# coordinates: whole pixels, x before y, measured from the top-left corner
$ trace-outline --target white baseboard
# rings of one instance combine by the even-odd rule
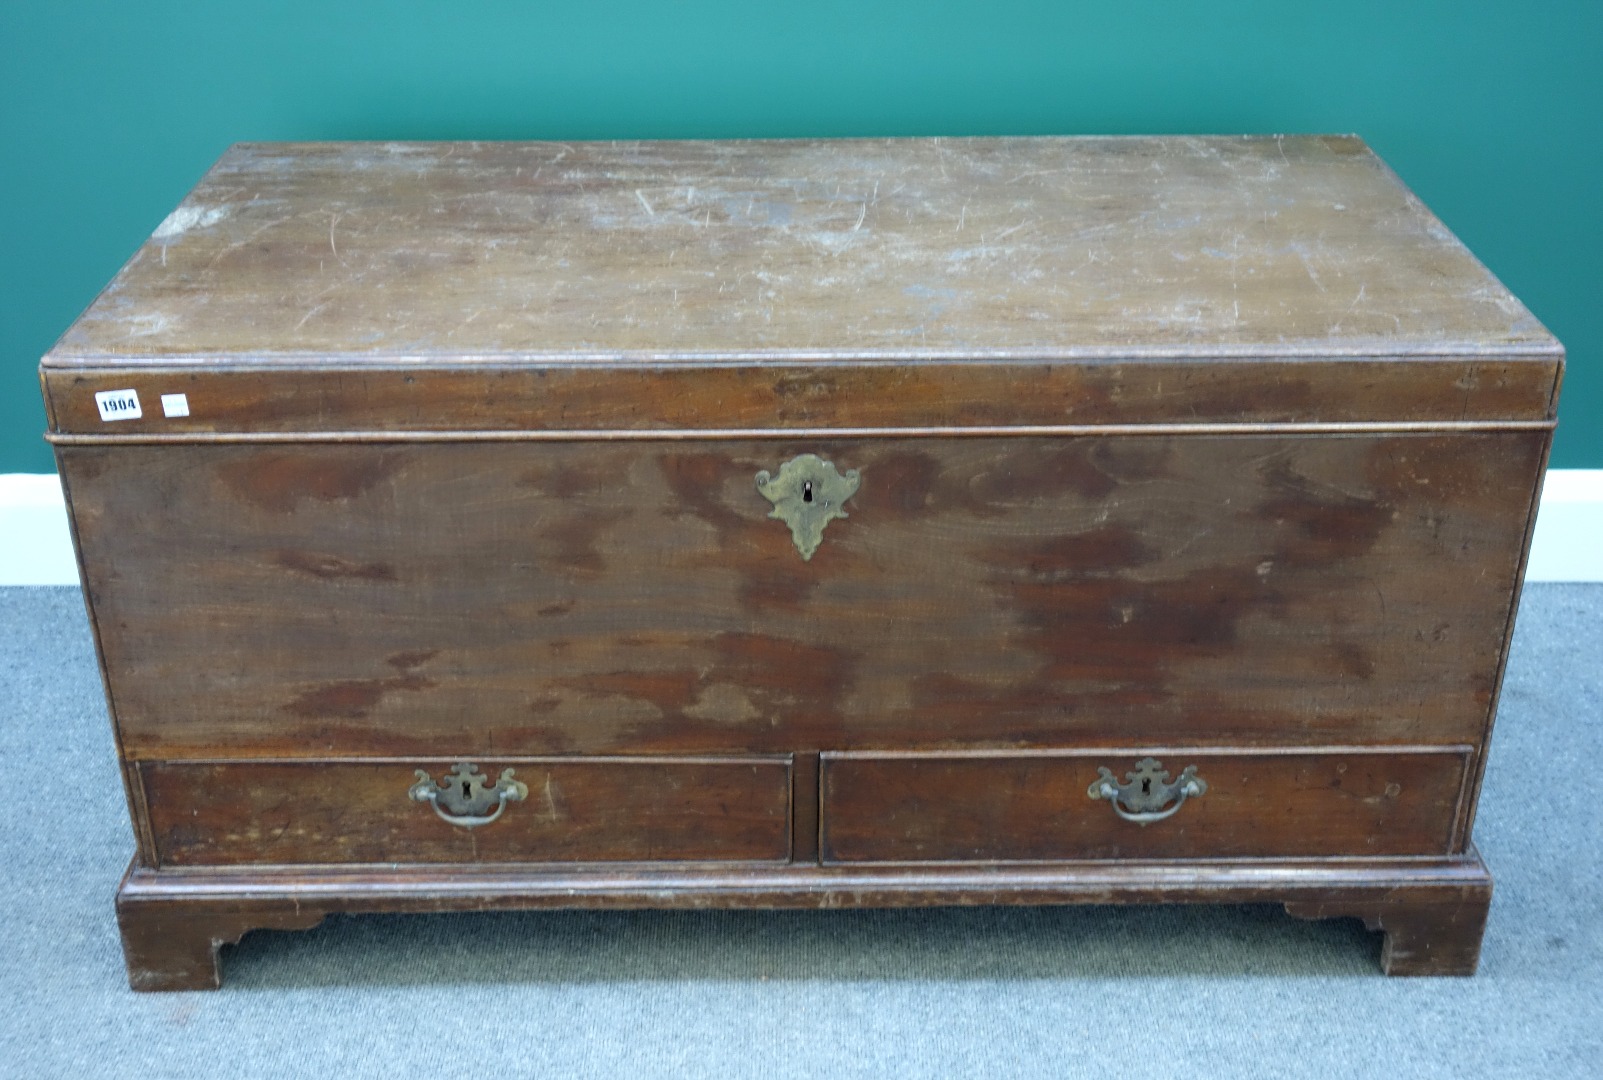
[[[0,585],[77,585],[78,577],[61,490],[55,474],[0,474]],[[1551,470],[1546,478],[1526,579],[1535,582],[1603,582],[1603,471],[1599,470]]]
[[[1603,582],[1603,509],[1603,469],[1595,470],[1549,470],[1544,484],[1535,533],[1527,566],[1526,580],[1540,582]]]
[[[77,585],[79,579],[62,491],[56,474],[19,474],[0,474],[0,586],[21,585]]]

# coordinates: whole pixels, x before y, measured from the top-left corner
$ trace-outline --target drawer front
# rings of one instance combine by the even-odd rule
[[[788,759],[729,760],[643,759],[569,760],[483,759],[473,768],[493,791],[508,766],[526,790],[519,799],[454,813],[448,799],[418,800],[411,795],[421,768],[437,787],[451,780],[453,762],[145,764],[140,767],[155,850],[161,865],[678,861],[785,861],[790,853],[790,772]],[[451,824],[440,815],[449,813],[465,823]],[[494,821],[469,825],[497,813]]]
[[[1467,758],[1464,750],[1385,753],[1354,750],[1242,754],[1167,749],[1158,752],[1157,765],[1143,772],[1140,757],[1126,751],[976,755],[825,754],[822,769],[821,846],[824,862],[987,861],[1049,861],[1087,859],[1442,855],[1448,853]],[[1206,789],[1183,798],[1151,790],[1151,784],[1178,786],[1188,765]],[[1117,803],[1088,792],[1106,779],[1129,790]],[[1136,795],[1145,777],[1153,805],[1143,808]],[[1165,816],[1143,823],[1119,816],[1128,815]]]
[[[1451,745],[1479,741],[1488,718],[1545,431],[1464,435],[1258,435],[957,438],[67,447],[61,452],[117,721],[127,755],[142,760],[434,757],[475,745],[519,755],[788,753],[796,750],[1121,745],[1131,732],[1165,745]],[[807,559],[754,480],[809,452],[859,474],[860,483]]]

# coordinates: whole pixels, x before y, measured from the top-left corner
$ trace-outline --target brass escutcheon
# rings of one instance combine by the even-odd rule
[[[514,770],[506,767],[493,787],[473,763],[462,762],[453,766],[442,782],[436,783],[424,769],[415,770],[416,781],[409,789],[409,796],[413,801],[430,803],[440,818],[453,825],[472,829],[498,820],[508,802],[521,801],[527,797],[527,786],[514,778]],[[485,813],[493,806],[493,813]]]
[[[775,505],[768,517],[785,522],[790,528],[795,546],[805,561],[809,561],[820,545],[824,527],[833,519],[847,517],[842,504],[860,488],[859,470],[848,470],[842,477],[831,462],[809,453],[798,456],[782,465],[776,478],[766,470],[756,473],[756,485],[760,493]]]
[[[1207,791],[1207,783],[1196,774],[1196,766],[1187,766],[1175,782],[1169,783],[1170,775],[1155,758],[1145,758],[1138,762],[1134,771],[1126,774],[1126,784],[1118,784],[1109,768],[1098,767],[1099,778],[1091,784],[1087,794],[1093,799],[1107,799],[1121,818],[1142,825],[1164,820],[1178,811],[1188,797],[1199,797]]]

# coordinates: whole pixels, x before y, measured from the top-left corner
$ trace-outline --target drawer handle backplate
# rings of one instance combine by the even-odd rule
[[[500,817],[508,802],[523,801],[527,795],[527,786],[514,778],[514,770],[506,767],[493,787],[489,786],[488,777],[479,772],[476,765],[464,762],[454,765],[441,783],[436,783],[424,769],[415,770],[416,782],[408,789],[412,801],[430,803],[441,819],[455,826],[473,828],[492,823]]]
[[[1174,783],[1169,782],[1170,775],[1155,758],[1146,758],[1138,762],[1134,771],[1126,773],[1126,784],[1118,784],[1112,772],[1107,767],[1098,767],[1099,778],[1091,784],[1087,794],[1093,799],[1107,799],[1121,818],[1142,825],[1163,820],[1175,814],[1189,797],[1199,797],[1207,791],[1207,783],[1196,774],[1196,766],[1187,766]]]
[[[775,477],[766,469],[757,473],[755,478],[758,491],[775,506],[768,517],[785,522],[790,528],[794,544],[804,560],[809,561],[822,542],[823,529],[832,519],[848,517],[842,506],[860,487],[859,470],[849,470],[843,475],[839,474],[834,464],[813,454],[803,454],[783,464]]]

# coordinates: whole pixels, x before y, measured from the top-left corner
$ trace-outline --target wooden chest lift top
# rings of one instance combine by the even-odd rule
[[[1273,901],[1304,917],[1359,916],[1383,932],[1390,973],[1473,972],[1492,886],[1470,833],[1562,371],[1562,348],[1355,137],[1268,137],[576,144],[257,144],[232,148],[42,361],[42,379],[126,783],[138,852],[116,898],[132,985],[143,990],[217,985],[217,946],[255,927],[306,928],[330,913],[572,906],[744,906]]]

